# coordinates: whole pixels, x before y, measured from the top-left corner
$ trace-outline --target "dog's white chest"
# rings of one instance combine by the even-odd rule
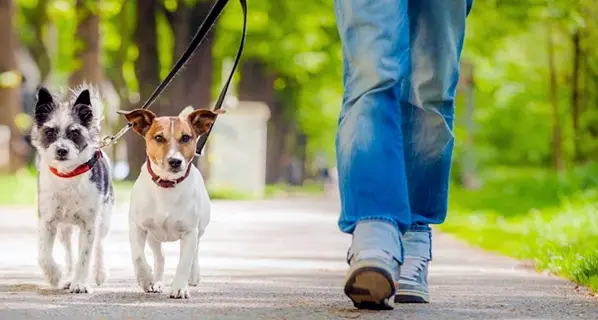
[[[197,230],[201,235],[210,220],[210,211],[209,198],[199,172],[194,172],[176,188],[163,188],[156,186],[147,175],[147,172],[143,170],[132,191],[130,215],[131,221],[145,231],[151,237],[160,242],[167,242],[181,240],[187,233]]]
[[[164,215],[154,214],[149,217],[141,217],[140,226],[147,231],[150,236],[161,242],[175,241],[180,239],[183,235],[197,227],[196,219],[190,219],[184,216],[171,212],[165,212]]]
[[[99,204],[98,200],[99,196],[97,190],[93,184],[88,182],[85,177],[69,179],[62,179],[42,174],[41,176],[42,180],[39,184],[39,205],[42,218],[46,220],[51,219],[58,221],[80,225],[89,216],[93,216]]]

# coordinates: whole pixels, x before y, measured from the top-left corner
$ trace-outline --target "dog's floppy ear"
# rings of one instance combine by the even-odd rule
[[[42,126],[48,119],[50,115],[54,110],[56,106],[53,98],[50,92],[44,87],[40,87],[38,91],[36,105],[34,111],[34,116],[35,122],[38,126]]]
[[[156,116],[152,111],[145,109],[136,109],[131,111],[126,111],[120,110],[116,112],[119,114],[124,115],[124,116],[128,122],[133,124],[133,130],[139,134],[143,136],[145,135],[151,126]]]
[[[91,98],[89,90],[85,88],[78,96],[75,101],[73,105],[73,111],[83,126],[88,127],[91,123],[93,119],[93,112],[91,104]]]
[[[187,116],[187,120],[194,130],[197,135],[200,136],[208,132],[213,124],[218,114],[222,114],[226,112],[221,109],[213,111],[204,109],[200,109],[192,112]]]

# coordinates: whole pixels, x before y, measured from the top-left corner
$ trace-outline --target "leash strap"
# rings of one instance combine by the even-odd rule
[[[217,0],[204,21],[198,29],[185,51],[175,64],[167,76],[154,91],[150,97],[144,103],[141,108],[146,109],[150,107],[170,83],[185,64],[191,57],[193,53],[200,45],[222,12],[229,0]],[[243,27],[242,38],[234,65],[216,103],[215,110],[220,109],[238,63],[242,54],[245,40],[247,16],[247,5],[246,0],[239,0],[243,11]],[[100,144],[100,149],[112,145],[131,129],[133,123],[128,123],[114,135],[105,137]],[[202,143],[200,139],[201,148],[205,143],[205,138]],[[207,138],[209,132],[202,137]]]
[[[220,93],[215,105],[214,110],[218,110],[221,109],[223,103],[227,93],[228,88],[231,82],[234,75],[235,70],[239,63],[242,53],[244,47],[246,34],[247,14],[247,5],[246,0],[239,0],[243,13],[243,25],[241,39],[239,47],[234,63],[227,80],[224,85]],[[208,137],[212,130],[214,125],[213,123],[208,132],[201,136],[198,142],[196,155],[201,156]],[[217,120],[215,118],[214,122]]]

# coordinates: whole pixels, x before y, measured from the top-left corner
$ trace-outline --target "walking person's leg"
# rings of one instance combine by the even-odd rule
[[[410,303],[429,303],[429,296],[427,280],[428,264],[432,257],[430,224],[440,224],[445,220],[447,209],[449,178],[453,146],[453,139],[452,135],[455,97],[459,71],[459,64],[463,43],[466,17],[471,7],[472,0],[409,0],[411,63],[411,75],[403,80],[401,88],[401,97],[402,127],[404,138],[405,159],[412,221],[410,228],[403,238],[405,259],[402,268],[395,302]]]
[[[407,0],[335,0],[335,11],[343,50],[344,70],[343,77],[344,93],[337,137],[337,157],[339,186],[342,208],[339,224],[341,231],[354,235],[348,255],[350,267],[345,286],[345,292],[358,308],[387,309],[392,308],[396,282],[399,275],[399,266],[403,258],[401,236],[411,225],[411,213],[408,196],[401,125],[401,110],[399,106],[400,83],[409,66],[409,23],[407,17]]]

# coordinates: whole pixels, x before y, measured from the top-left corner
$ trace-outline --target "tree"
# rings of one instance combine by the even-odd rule
[[[559,109],[558,94],[557,96],[558,87],[554,53],[553,33],[551,24],[549,22],[548,27],[548,32],[547,36],[548,42],[548,49],[549,80],[550,86],[549,86],[551,105],[552,105],[553,121],[553,149],[554,165],[555,169],[560,170],[564,169],[562,150],[562,140],[561,117]]]
[[[160,65],[157,41],[157,24],[156,16],[159,9],[159,0],[137,0],[136,5],[137,24],[134,34],[134,38],[137,45],[139,55],[135,63],[135,73],[138,80],[139,92],[142,99],[147,99],[159,84],[160,80]],[[128,159],[130,168],[129,179],[135,179],[139,174],[142,165],[145,160],[145,146],[135,134],[129,133],[127,136],[127,147]],[[152,111],[159,115],[163,115],[162,105],[157,101],[152,107]]]
[[[77,20],[77,29],[75,41],[74,61],[72,73],[69,78],[69,86],[73,87],[85,83],[89,83],[100,87],[103,76],[103,70],[100,64],[100,49],[99,14],[99,0],[77,0],[76,6]]]
[[[308,160],[320,151],[325,151],[331,158],[334,153],[334,134],[342,96],[340,44],[333,12],[332,2],[323,0],[303,1],[273,1],[257,0],[251,3],[248,20],[247,40],[241,73],[240,99],[262,97],[271,109],[271,115],[268,125],[268,182],[276,182],[284,176],[282,170],[289,161],[284,158],[294,155]],[[242,25],[241,9],[237,6],[229,6],[220,19],[215,47],[216,59],[233,56],[237,48]],[[268,74],[273,79],[255,78],[255,74]],[[256,69],[250,76],[244,75],[250,69]],[[294,146],[304,144],[305,152]],[[269,90],[276,92],[273,99],[271,93],[261,93]],[[252,88],[246,84],[251,81],[255,82]],[[283,161],[279,166],[273,165],[276,161]]]
[[[267,66],[261,59],[255,58],[249,58],[244,61],[241,66],[241,75],[239,87],[239,99],[242,101],[261,101],[268,105],[271,114],[268,122],[267,135],[266,160],[266,183],[278,183],[282,176],[284,144],[285,142],[285,131],[288,127],[288,123],[285,125],[283,109],[284,109],[284,104],[277,103],[275,85],[276,75],[272,70],[268,70]]]
[[[38,1],[20,1],[20,6],[21,16],[24,21],[24,24],[21,29],[21,41],[30,51],[41,73],[41,81],[43,82],[49,74],[51,69],[51,62],[49,54],[45,46],[44,41],[46,37],[46,32],[49,20],[47,12],[49,0],[40,0]]]
[[[214,85],[213,76],[214,64],[213,60],[214,27],[206,36],[178,76],[173,81],[165,93],[166,103],[169,107],[172,114],[176,114],[188,105],[197,108],[208,109],[212,107],[212,90]],[[174,41],[170,60],[175,61],[182,55],[194,35],[207,16],[214,3],[212,0],[194,0],[190,1],[179,1],[174,9],[164,8],[164,13],[171,29]],[[209,164],[206,157],[196,159],[204,177],[209,178]],[[205,148],[209,153],[209,143]]]
[[[574,160],[579,161],[581,158],[579,143],[580,141],[579,137],[580,105],[580,87],[579,83],[580,73],[580,66],[582,58],[581,41],[581,34],[580,30],[576,30],[572,36],[573,54],[573,68],[571,78],[572,76],[571,101],[571,111],[573,135],[574,156]]]
[[[21,102],[19,89],[21,81],[21,75],[18,69],[16,53],[17,43],[16,32],[14,27],[15,7],[13,0],[0,0],[0,42],[2,45],[0,47],[0,124],[8,127],[10,131],[8,166],[0,169],[14,171],[18,169],[23,161],[22,154],[23,146],[22,137],[15,123],[16,116],[21,108]]]

